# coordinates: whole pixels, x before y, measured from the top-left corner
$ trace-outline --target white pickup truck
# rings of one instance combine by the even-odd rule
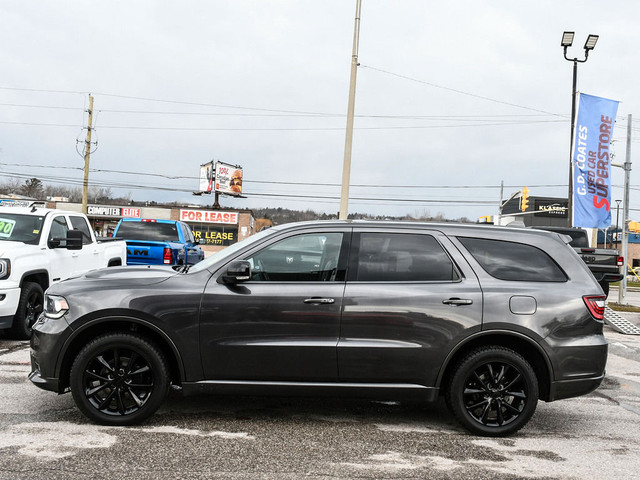
[[[97,240],[85,214],[43,208],[38,204],[28,207],[0,206],[0,329],[10,329],[9,333],[13,338],[26,339],[31,336],[31,327],[43,310],[44,292],[53,283],[82,274],[93,269],[126,264],[126,242],[112,239]]]

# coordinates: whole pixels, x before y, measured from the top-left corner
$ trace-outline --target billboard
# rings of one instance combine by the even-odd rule
[[[215,168],[215,191],[221,193],[231,195],[241,195],[242,191],[242,180],[243,172],[241,167],[227,164],[221,162],[217,162]]]
[[[580,95],[572,157],[573,177],[572,208],[573,212],[573,226],[588,228],[608,228],[611,224],[611,162],[610,143],[613,136],[613,131],[618,105],[616,101],[580,93]]]
[[[213,162],[209,162],[200,166],[199,185],[199,191],[202,192],[211,193],[213,185],[214,171],[213,166]]]

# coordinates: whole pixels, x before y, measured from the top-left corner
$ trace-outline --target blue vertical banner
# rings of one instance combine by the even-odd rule
[[[611,224],[611,160],[610,143],[613,137],[613,130],[619,102],[581,93],[579,97],[579,105],[575,130],[575,139],[572,158],[573,172],[573,195],[572,200],[573,216],[573,226],[588,228],[608,228]]]

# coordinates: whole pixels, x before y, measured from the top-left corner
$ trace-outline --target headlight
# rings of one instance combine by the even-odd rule
[[[69,310],[69,306],[65,298],[61,296],[49,295],[45,295],[45,309],[44,313],[46,317],[56,319],[60,318]]]
[[[8,278],[10,276],[11,270],[11,263],[9,259],[0,259],[0,279]]]

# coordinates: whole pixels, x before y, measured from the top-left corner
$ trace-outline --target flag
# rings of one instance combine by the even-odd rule
[[[581,93],[575,130],[572,160],[573,174],[573,195],[572,210],[573,226],[588,228],[608,228],[611,224],[611,158],[610,145],[613,135],[613,130],[619,102]]]

